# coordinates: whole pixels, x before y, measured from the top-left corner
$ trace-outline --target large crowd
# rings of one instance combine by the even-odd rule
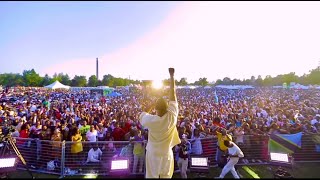
[[[1,92],[1,99],[15,98],[14,100],[2,101],[0,105],[0,122],[2,126],[1,131],[5,131],[14,125],[15,131],[12,135],[16,137],[29,138],[38,138],[44,140],[54,140],[55,134],[60,134],[60,141],[71,141],[79,128],[83,140],[92,142],[109,140],[120,141],[128,141],[133,131],[141,130],[142,134],[147,138],[147,129],[142,128],[138,119],[141,112],[141,103],[151,103],[152,99],[147,97],[141,92],[121,91],[122,96],[116,97],[99,97],[87,91],[72,92],[68,91],[51,91],[39,88],[16,89]],[[216,135],[217,127],[225,128],[233,135],[238,136],[243,134],[270,134],[274,133],[291,134],[299,132],[312,133],[319,133],[320,101],[319,91],[315,90],[250,89],[246,90],[204,89],[178,89],[177,94],[179,106],[179,117],[177,127],[181,135],[186,133],[188,140],[198,136],[204,137]]]
[[[4,90],[1,94],[0,115],[0,135],[11,133],[13,137],[28,138],[37,138],[41,140],[64,141],[71,141],[75,142],[70,152],[75,153],[82,151],[82,147],[76,144],[83,141],[95,142],[102,141],[130,141],[134,140],[147,141],[148,137],[148,130],[139,124],[139,116],[142,111],[142,106],[152,103],[155,98],[143,90],[136,89],[132,91],[127,89],[117,90],[122,95],[117,97],[99,96],[86,91],[49,90],[41,88],[13,88]],[[303,90],[260,88],[236,90],[195,88],[197,89],[177,89],[177,95],[179,107],[179,116],[177,126],[180,137],[190,140],[192,146],[190,153],[197,154],[202,154],[204,144],[201,144],[200,138],[215,137],[222,131],[235,137],[234,141],[238,144],[244,143],[244,135],[252,135],[257,138],[261,135],[276,134],[293,134],[299,132],[307,134],[320,134],[320,92],[316,90]],[[133,153],[137,155],[143,153],[143,146],[134,146]],[[114,148],[112,144],[102,148]]]

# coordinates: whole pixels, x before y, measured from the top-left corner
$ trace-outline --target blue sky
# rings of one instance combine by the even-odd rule
[[[168,77],[168,67],[176,67],[176,78],[186,77],[189,83],[206,76],[210,82],[225,77],[244,79],[260,75],[264,77],[268,75],[275,76],[279,74],[294,72],[298,75],[302,75],[318,65],[320,58],[320,2],[293,2],[259,1],[251,2],[245,1],[237,2],[233,1],[221,2],[217,1],[205,2],[190,2],[0,2],[0,58],[1,64],[0,73],[20,73],[24,70],[33,68],[43,76],[47,73],[51,76],[55,73],[68,73],[72,79],[76,75],[84,75],[88,77],[95,74],[95,59],[99,56],[99,75],[110,74],[122,78],[160,80]]]
[[[161,21],[178,3],[172,2],[69,2],[0,2],[0,30],[1,34],[0,43],[0,55],[1,61],[6,61],[1,68],[1,73],[6,72],[21,72],[25,69],[32,68],[39,70],[53,63],[58,63],[70,58],[95,57],[103,53],[107,53],[124,46],[142,36]]]

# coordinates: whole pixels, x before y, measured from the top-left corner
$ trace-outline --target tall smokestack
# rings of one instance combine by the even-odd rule
[[[99,70],[98,67],[99,63],[98,65],[98,58],[96,58],[96,77],[99,81],[98,70]]]

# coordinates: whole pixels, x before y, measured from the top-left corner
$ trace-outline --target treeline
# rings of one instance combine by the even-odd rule
[[[23,86],[42,87],[50,84],[57,80],[63,84],[76,87],[84,87],[107,86],[111,87],[122,86],[126,86],[130,84],[139,84],[143,85],[143,81],[136,80],[132,80],[124,78],[115,77],[109,74],[103,76],[102,80],[98,80],[95,75],[90,76],[87,80],[87,76],[76,75],[71,79],[68,74],[58,73],[60,74],[54,74],[52,78],[46,74],[43,78],[33,69],[29,70],[24,70],[22,74],[18,73],[8,73],[0,74],[0,85],[7,86]],[[279,75],[275,77],[267,76],[264,79],[259,75],[256,79],[253,75],[250,79],[230,79],[228,76],[222,79],[218,79],[213,85],[243,85],[266,86],[270,86],[281,85],[285,83],[289,84],[290,82],[294,82],[305,85],[313,85],[317,84],[320,85],[320,69],[319,67],[310,71],[309,73],[299,77],[294,72],[286,74]],[[187,82],[187,78],[181,78],[180,80],[176,80],[176,84],[181,86],[190,85],[197,85],[204,86],[209,85],[207,78],[203,77],[204,78],[199,78],[199,80],[192,83]],[[169,79],[162,80],[166,86],[169,84]]]
[[[119,78],[113,76],[109,74],[108,75],[104,75],[102,80],[98,80],[95,75],[90,76],[87,80],[87,76],[76,75],[71,79],[69,75],[61,73],[55,74],[51,78],[47,73],[43,78],[33,69],[30,70],[24,70],[22,74],[16,73],[10,73],[0,74],[0,85],[7,86],[23,86],[42,87],[51,84],[57,80],[63,84],[76,87],[85,87],[108,86],[112,87],[119,86],[126,86],[130,84],[139,84],[140,81],[131,80],[127,79]]]
[[[219,84],[228,85],[244,85],[265,86],[274,86],[281,85],[284,83],[290,84],[290,82],[295,82],[304,85],[320,85],[320,68],[318,67],[314,69],[309,71],[310,72],[301,76],[298,76],[293,72],[286,74],[277,75],[276,77],[271,77],[273,76],[268,75],[263,79],[260,75],[256,78],[252,75],[250,79],[242,79],[244,80],[236,79],[231,79],[227,77],[223,78],[222,80],[220,79],[216,81],[215,85],[221,85]]]

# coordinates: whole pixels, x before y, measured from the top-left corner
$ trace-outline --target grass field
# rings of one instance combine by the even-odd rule
[[[296,163],[294,167],[291,169],[287,169],[290,174],[295,178],[320,178],[320,163]],[[255,172],[260,178],[273,178],[273,171],[278,167],[273,167],[265,165],[257,165],[253,166],[248,166],[251,170]],[[206,177],[202,177],[199,173],[193,172],[188,173],[188,178],[211,178],[218,177],[222,169],[218,168],[210,168],[210,172],[206,174],[202,174]],[[31,176],[25,171],[16,171],[18,172],[11,173],[9,174],[10,178],[28,178]],[[237,166],[237,169],[242,179],[243,178],[254,178],[245,170],[244,166]],[[59,178],[59,176],[53,175],[44,174],[40,174],[34,173],[35,178],[55,178],[53,179]],[[68,179],[81,178],[85,178],[82,176],[67,176],[64,178]],[[180,178],[180,174],[179,173],[175,173],[172,178]],[[225,178],[233,178],[232,174],[228,173]],[[108,177],[102,176],[98,176],[99,180],[101,178],[110,178]],[[135,176],[133,176],[129,178],[135,178]]]

